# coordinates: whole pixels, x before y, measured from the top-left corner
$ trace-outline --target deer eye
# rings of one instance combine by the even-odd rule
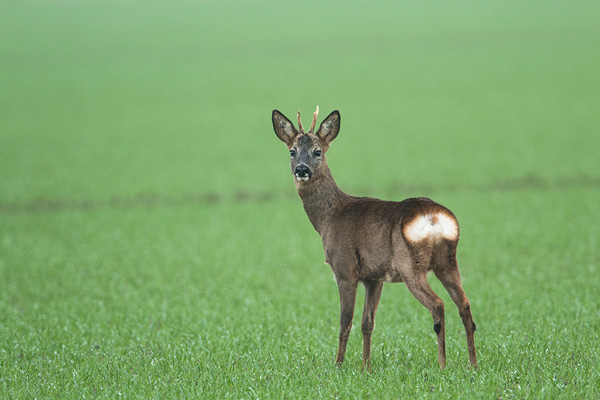
[[[296,155],[296,151],[295,149],[291,149],[290,151],[290,155],[291,157],[295,157]]]
[[[316,150],[315,149],[314,154],[316,157],[320,157],[322,154],[321,150]]]

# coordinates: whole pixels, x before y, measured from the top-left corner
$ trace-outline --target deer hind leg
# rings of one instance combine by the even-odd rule
[[[375,316],[382,292],[383,285],[383,281],[364,281],[365,291],[365,300],[361,326],[363,338],[363,363],[362,368],[364,372],[365,366],[370,372],[371,339],[375,324]]]
[[[433,290],[427,281],[426,272],[422,271],[414,271],[414,275],[402,277],[409,290],[418,301],[430,311],[434,321],[434,330],[437,336],[438,348],[438,361],[441,369],[445,368],[446,362],[445,337],[444,303]]]
[[[343,363],[348,339],[351,330],[356,298],[357,282],[352,282],[345,280],[338,280],[338,288],[340,296],[341,309],[340,322],[340,328],[338,349],[336,359],[336,363],[339,365]]]
[[[472,315],[469,301],[462,287],[460,275],[456,258],[456,242],[449,244],[447,253],[444,262],[440,264],[434,270],[435,274],[445,287],[458,309],[465,328],[470,361],[473,367],[477,370],[477,360],[474,339],[474,334],[476,327]]]

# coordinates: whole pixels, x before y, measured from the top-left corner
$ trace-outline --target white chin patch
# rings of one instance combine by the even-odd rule
[[[299,181],[307,181],[309,180],[309,176],[308,175],[301,177],[297,175],[295,175],[296,179]]]

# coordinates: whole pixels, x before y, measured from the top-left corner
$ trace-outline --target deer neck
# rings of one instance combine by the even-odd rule
[[[309,219],[316,230],[322,235],[329,222],[331,216],[335,214],[346,202],[350,196],[346,194],[338,187],[333,178],[330,170],[326,162],[323,166],[323,174],[313,180],[306,182],[302,182],[296,181],[297,190]]]

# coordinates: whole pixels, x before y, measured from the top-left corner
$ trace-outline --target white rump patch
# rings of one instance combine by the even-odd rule
[[[449,240],[458,240],[458,226],[455,220],[451,217],[441,212],[423,215],[417,217],[404,227],[404,234],[407,239],[412,242],[419,242],[427,238],[436,239],[443,238]]]

